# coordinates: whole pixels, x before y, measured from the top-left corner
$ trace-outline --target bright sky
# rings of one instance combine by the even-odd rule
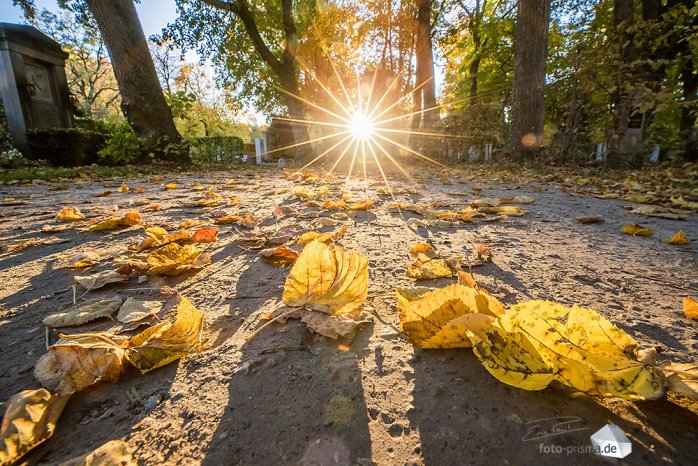
[[[146,36],[160,33],[162,28],[176,19],[176,9],[174,0],[142,0],[140,4],[136,4],[140,20]],[[11,0],[2,0],[0,3],[0,22],[23,22],[22,14],[20,9],[13,6]],[[39,10],[45,8],[54,11],[58,10],[57,0],[35,0],[35,4]]]

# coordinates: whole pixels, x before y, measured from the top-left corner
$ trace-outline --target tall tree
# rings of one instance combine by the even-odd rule
[[[281,6],[281,21],[283,36],[283,50],[280,57],[276,56],[268,43],[262,35],[256,19],[247,0],[228,1],[224,0],[201,0],[201,2],[215,8],[231,13],[237,17],[242,24],[255,50],[277,78],[283,93],[281,98],[291,118],[299,120],[305,119],[305,105],[296,96],[300,96],[299,71],[299,64],[297,58],[297,51],[299,43],[299,35],[294,18],[293,0],[280,0]],[[302,124],[291,124],[295,144],[302,144],[309,139],[307,127]],[[181,10],[186,6],[196,8],[197,1],[177,0]],[[303,158],[307,150],[307,145],[298,145],[296,149],[296,158]]]
[[[539,152],[543,144],[545,81],[547,57],[547,41],[550,12],[550,0],[518,0],[514,57],[514,88],[511,119],[510,150],[514,156],[534,156]]]
[[[439,120],[439,113],[436,109],[436,89],[434,77],[434,67],[432,33],[432,20],[431,16],[433,0],[416,0],[417,12],[417,28],[415,52],[416,63],[415,70],[415,83],[419,88],[414,97],[415,102],[421,103],[421,108],[424,112],[422,118],[422,126],[426,128],[433,127]],[[419,113],[412,122],[413,129],[419,128]]]
[[[181,139],[162,91],[133,0],[60,0],[59,4],[63,6],[70,4],[74,10],[85,14],[85,8],[94,19],[109,53],[121,96],[121,108],[130,125],[141,141],[144,154],[154,154],[156,158],[177,163],[190,163],[189,155],[181,145]],[[14,4],[21,6],[30,18],[35,15],[34,0],[13,0]]]
[[[177,162],[189,162],[189,157],[183,150],[170,150],[169,145],[177,146],[182,142],[173,120],[171,111],[166,102],[133,0],[85,0],[87,7],[97,23],[112,60],[112,64],[122,97],[121,109],[134,130],[141,140],[145,150],[154,153],[161,159]]]

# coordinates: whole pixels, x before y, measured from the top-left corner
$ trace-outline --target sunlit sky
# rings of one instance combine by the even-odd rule
[[[163,27],[177,18],[175,0],[143,0],[135,5],[146,37],[161,33]],[[14,23],[25,22],[20,8],[12,6],[11,0],[0,0],[0,22],[10,22]],[[436,59],[435,80],[437,88],[439,94],[443,84],[443,65],[437,53]],[[35,0],[37,9],[45,8],[52,11],[58,11],[58,4],[56,0]],[[247,106],[250,118],[258,124],[262,123],[263,117],[254,109]],[[198,56],[193,51],[185,55],[188,61],[198,60]]]

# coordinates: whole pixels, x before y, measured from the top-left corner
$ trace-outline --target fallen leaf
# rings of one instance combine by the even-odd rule
[[[643,205],[631,210],[631,213],[654,217],[667,219],[674,220],[684,220],[688,217],[686,214],[668,211],[655,206],[647,205]]]
[[[157,314],[162,307],[162,302],[158,301],[146,301],[138,300],[129,296],[119,308],[117,316],[117,321],[124,323],[130,323],[140,321]]]
[[[680,230],[671,237],[665,240],[668,244],[677,245],[684,245],[689,244],[692,242],[691,241],[685,233],[681,230]]]
[[[371,322],[372,318],[371,313],[365,309],[362,302],[358,301],[349,304],[333,314],[329,314],[322,312],[309,310],[302,313],[300,317],[302,322],[305,323],[307,328],[314,332],[329,338],[335,339],[346,336],[352,333],[359,324]]]
[[[135,466],[138,464],[132,460],[132,452],[127,443],[120,440],[111,440],[93,451],[72,459],[60,463],[60,466]]]
[[[62,395],[69,395],[99,382],[116,380],[122,372],[126,346],[128,341],[125,337],[104,333],[64,335],[41,356],[35,365],[34,376],[43,386]]]
[[[129,191],[129,187],[128,186],[124,181],[120,187],[119,187],[117,191],[120,193],[124,193]]]
[[[635,224],[630,224],[622,227],[621,232],[628,235],[637,236],[642,236],[647,237],[652,236],[652,231],[649,229],[643,226]]]
[[[356,252],[349,252],[330,242],[321,242],[316,240],[306,246],[294,264],[285,283],[282,299],[287,306],[294,307],[306,306],[307,308],[327,313],[333,313],[348,304],[358,301],[363,302],[367,298],[368,275],[367,267],[368,261],[364,256]]]
[[[469,347],[473,345],[472,334],[481,333],[482,329],[490,325],[494,318],[504,312],[503,307],[496,298],[467,286],[457,284],[435,290],[415,289],[417,290],[401,289],[396,290],[400,315],[400,329],[413,343],[422,348],[452,348]]]
[[[165,365],[180,358],[184,355],[198,350],[200,346],[204,314],[195,308],[189,300],[178,294],[174,294],[164,306],[175,308],[176,315],[173,321],[166,321],[149,328],[129,340],[129,346],[126,352],[126,358],[143,373]]]
[[[410,253],[411,257],[416,258],[415,262],[408,266],[406,273],[407,277],[421,280],[448,277],[453,275],[453,271],[446,260],[439,257],[434,249],[429,245],[425,243],[421,243],[411,248]]]
[[[120,227],[137,225],[137,224],[141,223],[141,215],[136,211],[131,211],[119,217],[113,217],[88,226],[87,231],[93,232],[107,230],[115,229]]]
[[[484,262],[491,262],[493,257],[493,253],[490,249],[483,245],[478,245],[477,244],[476,249],[477,260]]]
[[[569,308],[553,302],[543,301],[529,301],[513,306],[488,329],[484,331],[487,336],[475,345],[475,352],[490,373],[502,382],[529,390],[543,389],[553,379],[588,395],[611,396],[634,400],[653,399],[663,394],[662,381],[652,367],[638,360],[637,343],[627,334],[594,311],[576,306]]]
[[[179,275],[183,273],[198,270],[210,263],[211,259],[209,255],[194,245],[190,245],[181,246],[176,243],[171,243],[151,253],[146,257],[146,261],[150,267],[148,273],[152,275]]]
[[[195,231],[191,238],[194,242],[199,243],[212,243],[216,241],[219,229],[214,227],[204,227]]]
[[[165,189],[169,190],[173,190],[177,188],[177,184],[173,183],[169,183],[164,185]]]
[[[297,240],[297,244],[300,245],[305,245],[311,242],[315,239],[321,234],[312,230],[301,235]]]
[[[298,253],[290,249],[283,245],[274,248],[270,248],[259,251],[264,260],[276,266],[284,266],[293,263],[298,257]]]
[[[669,363],[662,366],[661,369],[665,378],[665,383],[667,390],[692,396],[698,398],[698,363]]]
[[[52,436],[55,430],[57,421],[70,397],[55,395],[44,389],[22,391],[12,396],[5,404],[5,413],[0,431],[0,464],[5,465],[13,464],[29,451]]]
[[[31,247],[49,245],[64,243],[71,241],[68,239],[63,239],[56,237],[51,237],[47,238],[32,238],[25,240],[20,241],[4,246],[4,252],[15,252]]]
[[[111,316],[121,306],[121,299],[118,295],[113,295],[108,297],[97,298],[73,305],[58,313],[49,315],[44,318],[42,322],[46,325],[53,328],[76,326],[86,323],[99,318]]]
[[[576,218],[576,221],[581,224],[590,224],[601,223],[605,222],[605,220],[603,216],[599,215],[591,215],[589,216],[580,216]]]
[[[684,315],[689,318],[696,320],[698,320],[698,301],[697,301],[690,297],[685,297],[683,300],[683,305]]]
[[[113,270],[107,270],[105,271],[86,276],[75,276],[74,278],[76,282],[86,288],[88,291],[100,288],[108,284],[127,281],[128,277],[120,274]]]
[[[75,221],[84,219],[85,217],[77,207],[74,206],[70,207],[66,207],[61,210],[56,216],[56,220],[65,221]]]
[[[365,199],[360,201],[349,203],[347,206],[349,210],[369,210],[374,208],[375,204],[374,200],[369,199]]]
[[[670,199],[670,200],[672,204],[678,207],[683,208],[694,210],[698,210],[698,202],[691,202],[687,201],[682,197],[684,196],[679,196],[678,198],[674,198],[673,195]]]
[[[501,201],[496,198],[483,198],[472,201],[470,205],[475,208],[488,207],[496,207],[500,205]]]

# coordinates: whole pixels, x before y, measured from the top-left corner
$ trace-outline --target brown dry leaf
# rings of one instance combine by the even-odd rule
[[[22,391],[12,396],[6,403],[5,413],[0,431],[0,464],[5,465],[13,464],[29,451],[52,436],[56,426],[57,421],[70,397],[66,396],[54,395],[44,389]]]
[[[332,314],[311,310],[303,312],[300,316],[302,322],[305,323],[308,329],[314,332],[329,338],[336,339],[340,337],[345,337],[353,332],[359,324],[371,322],[372,318],[371,313],[364,308],[364,302],[357,301],[346,305],[341,309]]]
[[[671,237],[665,240],[668,244],[677,245],[684,245],[689,244],[692,242],[691,241],[685,233],[681,230],[680,230]]]
[[[473,343],[472,334],[481,334],[483,328],[489,326],[496,316],[503,314],[504,310],[500,302],[493,297],[468,286],[458,284],[435,290],[415,289],[400,289],[396,290],[400,315],[400,330],[420,348],[450,348],[471,347]]]
[[[100,272],[87,276],[75,276],[74,278],[76,282],[84,287],[88,290],[92,290],[100,288],[108,284],[127,281],[128,277],[120,274],[113,270],[105,270],[107,271]]]
[[[58,225],[50,225],[46,224],[48,225],[43,225],[41,229],[41,232],[46,233],[53,233],[65,231],[71,228],[71,226],[66,224]]]
[[[84,219],[85,215],[81,213],[77,207],[73,206],[71,207],[66,207],[61,210],[56,216],[56,220],[65,221],[75,221]]]
[[[195,231],[191,238],[194,242],[199,243],[212,243],[216,241],[219,229],[215,227],[204,227]]]
[[[140,321],[157,314],[162,307],[162,302],[158,301],[146,301],[138,300],[129,296],[119,308],[117,316],[117,321],[124,323],[130,323]]]
[[[630,224],[622,227],[621,232],[628,235],[637,236],[642,236],[647,237],[652,236],[652,231],[649,229],[643,226],[635,224]]]
[[[470,205],[475,208],[490,207],[496,207],[500,205],[501,201],[496,198],[483,198],[472,201]]]
[[[477,244],[476,249],[477,260],[484,262],[491,262],[493,257],[493,252],[487,247],[483,245],[478,245]]]
[[[91,225],[86,230],[92,232],[115,229],[120,227],[131,226],[141,223],[141,215],[136,211],[131,211],[119,217],[113,217],[109,219],[101,221]]]
[[[290,249],[283,245],[274,248],[270,248],[259,251],[264,260],[276,266],[285,266],[294,262],[298,257],[298,253]]]
[[[18,241],[8,245],[4,246],[4,252],[16,252],[31,247],[64,243],[71,241],[68,239],[63,239],[56,237],[50,237],[48,238],[31,238],[26,240]]]
[[[45,387],[62,395],[69,395],[102,381],[112,381],[117,379],[122,372],[126,346],[128,341],[125,337],[104,333],[93,334],[61,335],[61,339],[50,347],[47,352],[37,361],[34,371],[35,378]]]
[[[348,209],[348,205],[347,204],[344,200],[340,199],[337,199],[333,200],[328,200],[323,203],[322,208],[326,210],[331,210],[335,211],[340,210],[344,210]]]
[[[281,218],[285,216],[293,216],[297,215],[298,212],[293,208],[285,206],[279,206],[277,207],[276,207],[272,214],[277,219]]]
[[[365,199],[355,202],[349,203],[347,206],[349,210],[369,210],[374,208],[375,204],[374,200],[369,199]]]
[[[605,222],[605,220],[603,216],[599,215],[591,215],[589,216],[580,216],[576,218],[576,221],[581,224],[590,224],[601,223]]]
[[[176,243],[171,243],[151,253],[146,257],[146,261],[150,267],[148,271],[149,274],[168,275],[176,276],[186,272],[198,270],[210,263],[211,259],[209,255],[194,245],[189,245],[181,246]]]
[[[147,372],[170,363],[188,353],[196,352],[200,347],[204,313],[195,308],[189,300],[178,294],[174,294],[166,303],[165,307],[176,307],[176,315],[174,321],[166,321],[149,328],[129,340],[129,346],[126,352],[126,358],[143,373]]]
[[[535,199],[529,196],[515,196],[512,200],[511,202],[515,204],[531,204],[535,202]]]
[[[44,318],[42,322],[46,325],[53,328],[76,326],[104,317],[110,316],[121,306],[121,299],[117,294],[112,296],[92,299],[69,307],[58,313],[49,315]]]
[[[683,308],[685,316],[694,320],[698,320],[698,301],[697,301],[690,297],[685,297],[683,300]]]
[[[328,313],[333,313],[348,304],[365,301],[367,294],[368,280],[367,259],[359,253],[346,251],[330,242],[313,241],[306,246],[296,261],[285,283],[282,298],[284,303],[291,307],[297,307],[304,306],[310,309]]]
[[[674,220],[685,220],[687,217],[687,215],[683,213],[669,211],[655,206],[649,205],[643,205],[631,210],[631,213],[648,216],[667,219]]]
[[[126,442],[119,440],[111,440],[93,451],[84,455],[62,462],[58,466],[135,466],[138,464],[133,461],[131,450]]]

